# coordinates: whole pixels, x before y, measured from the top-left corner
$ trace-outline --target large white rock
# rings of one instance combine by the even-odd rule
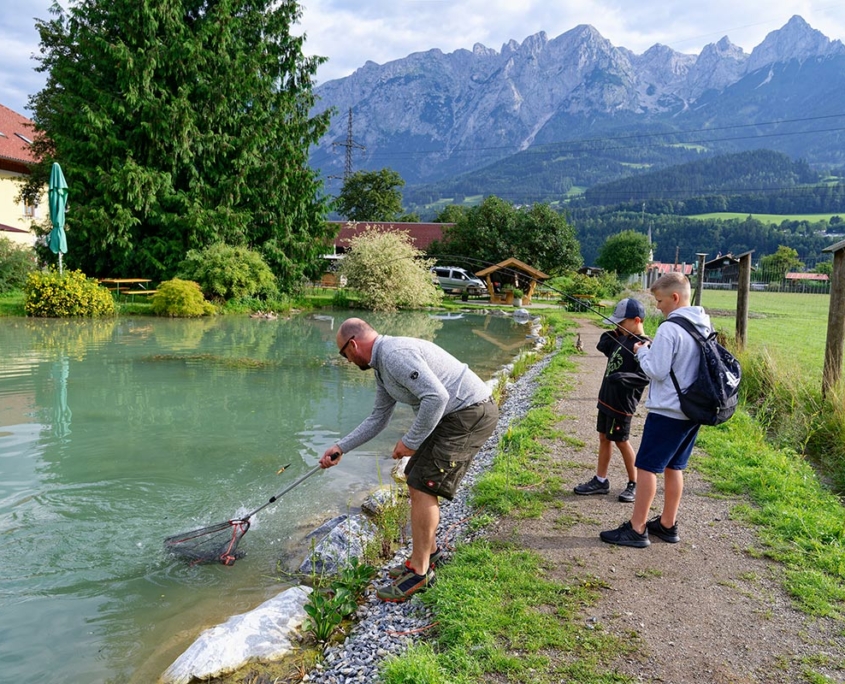
[[[231,673],[252,661],[278,661],[293,650],[291,636],[299,628],[306,616],[304,609],[311,587],[297,586],[286,590],[249,612],[231,617],[225,622],[203,632],[198,638],[165,672],[160,679],[161,684],[187,684],[194,679],[206,679]]]

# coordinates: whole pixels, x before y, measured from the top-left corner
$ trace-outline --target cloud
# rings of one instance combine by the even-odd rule
[[[303,17],[296,30],[307,34],[305,54],[327,56],[329,61],[318,69],[319,83],[348,75],[369,61],[381,64],[402,58],[414,52],[439,49],[446,53],[461,49],[471,49],[477,42],[497,50],[513,39],[519,43],[542,30],[552,39],[581,24],[590,24],[613,44],[641,54],[657,42],[687,54],[698,54],[704,46],[726,36],[749,53],[770,32],[783,26],[796,13],[831,39],[845,37],[845,7],[830,0],[768,0],[763,7],[758,0],[711,0],[702,3],[677,0],[580,0],[577,4],[544,0],[370,0],[302,0]],[[36,73],[30,55],[39,51],[33,17],[48,18],[52,0],[4,0],[0,26],[0,102],[22,112],[28,96],[43,87],[44,75]]]

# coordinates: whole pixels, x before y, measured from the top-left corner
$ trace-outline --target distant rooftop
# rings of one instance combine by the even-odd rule
[[[36,160],[31,150],[32,140],[34,135],[33,122],[26,117],[0,104],[0,162],[10,162],[25,165],[34,163]]]

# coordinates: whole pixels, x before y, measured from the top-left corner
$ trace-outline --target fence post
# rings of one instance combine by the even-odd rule
[[[705,253],[696,253],[698,260],[698,272],[693,305],[700,306],[704,279],[704,271],[705,261],[707,254]]]
[[[845,345],[845,241],[841,241],[822,250],[824,252],[833,252],[834,257],[829,306],[827,334],[825,351],[822,392],[825,397],[831,388],[835,386],[841,377],[842,358]]]
[[[751,269],[751,256],[753,249],[736,257],[739,261],[739,267],[737,289],[736,334],[736,342],[739,349],[744,349],[747,342],[747,331],[749,304],[750,281]]]

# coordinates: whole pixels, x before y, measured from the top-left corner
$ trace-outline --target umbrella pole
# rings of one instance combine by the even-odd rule
[[[62,254],[63,253],[59,252],[58,257],[59,270],[59,274],[62,275]]]

